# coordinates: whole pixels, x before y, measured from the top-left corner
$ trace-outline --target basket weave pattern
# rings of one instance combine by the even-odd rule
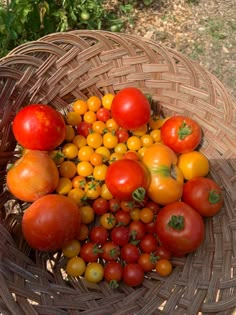
[[[153,41],[129,35],[97,31],[71,31],[73,32],[51,34],[37,41],[24,44],[18,47],[0,61],[0,203],[3,225],[0,226],[0,313],[4,315],[38,314],[45,315],[94,315],[113,315],[204,314],[234,314],[236,303],[236,102],[227,92],[225,88],[216,78],[201,67],[174,50],[164,47]],[[107,283],[89,284],[83,279],[72,279],[65,281],[62,269],[64,262],[59,253],[53,256],[43,253],[34,252],[25,244],[19,227],[24,204],[14,200],[7,190],[5,180],[7,163],[13,162],[17,157],[16,144],[12,135],[11,122],[16,112],[22,107],[30,103],[45,103],[61,111],[68,109],[68,104],[79,98],[87,99],[91,94],[101,96],[106,93],[114,93],[127,86],[134,86],[151,95],[154,101],[158,102],[166,115],[180,114],[190,116],[201,124],[204,135],[200,150],[210,159],[211,175],[223,189],[225,202],[223,209],[214,217],[206,220],[206,234],[204,243],[195,253],[183,258],[175,258],[173,262],[175,266],[174,270],[168,278],[163,278],[154,273],[149,273],[142,286],[137,288],[126,287],[122,283],[118,289],[111,289]]]

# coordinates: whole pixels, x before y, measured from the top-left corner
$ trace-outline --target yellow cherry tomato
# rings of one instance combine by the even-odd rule
[[[125,143],[119,143],[115,146],[114,151],[117,153],[125,154],[127,151],[127,147]]]
[[[69,241],[63,246],[62,251],[62,252],[64,256],[69,258],[77,256],[79,253],[81,248],[81,244],[78,240],[74,239]]]
[[[73,103],[72,107],[74,111],[81,115],[85,114],[88,110],[88,105],[84,100],[80,99],[79,99]]]
[[[113,118],[111,118],[107,120],[106,123],[106,129],[111,132],[114,131],[114,132],[118,130],[119,128],[119,126]]]
[[[66,268],[66,273],[70,276],[75,277],[79,277],[84,274],[84,273],[86,269],[86,264],[84,260],[80,257],[77,256],[70,258],[67,263]]]
[[[108,109],[110,110],[111,108],[112,102],[114,98],[114,95],[110,93],[106,94],[102,97],[102,103],[103,107]]]
[[[75,164],[73,163],[75,162],[69,161],[64,161],[59,167],[59,172],[60,176],[69,178],[73,178],[76,174],[77,169]]]
[[[130,214],[131,219],[134,221],[139,221],[140,219],[140,212],[141,210],[139,208],[135,208],[133,209],[129,212]]]
[[[147,147],[153,144],[153,138],[150,136],[152,135],[146,134],[142,136],[141,137],[141,142],[143,147]]]
[[[72,141],[75,136],[75,132],[74,128],[70,125],[66,125],[66,132],[65,141],[70,142]]]
[[[78,149],[76,145],[72,143],[66,143],[62,148],[62,152],[67,159],[73,159],[77,157],[78,153]]]
[[[93,111],[87,111],[83,116],[84,121],[88,123],[92,124],[96,121],[97,117],[95,112]]]
[[[86,183],[86,179],[85,177],[80,175],[76,175],[76,176],[72,178],[72,184],[74,188],[79,188],[83,189],[84,188]]]
[[[87,145],[87,140],[84,136],[80,135],[77,135],[73,138],[72,143],[75,144],[78,149],[79,149]]]
[[[88,98],[87,102],[89,111],[91,111],[95,112],[101,107],[102,103],[100,98],[96,96],[92,96]]]
[[[116,223],[116,219],[115,215],[111,214],[113,213],[108,212],[103,214],[100,217],[100,224],[108,230],[110,230],[115,227]]]
[[[103,161],[105,161],[109,160],[110,154],[111,154],[109,149],[104,146],[102,146],[98,148],[94,151],[97,153],[101,154],[103,157]]]
[[[85,190],[85,194],[87,199],[95,200],[96,199],[100,196],[101,192],[101,187],[98,181],[94,180],[91,180],[86,183],[84,190]]]
[[[84,204],[85,192],[82,188],[72,188],[69,192],[67,196],[75,202],[78,206],[82,206]]]
[[[93,167],[91,163],[88,161],[82,161],[77,164],[77,171],[78,175],[80,175],[86,177],[92,175],[93,171]]]
[[[93,208],[90,206],[86,206],[88,205],[80,207],[81,221],[81,223],[85,224],[89,224],[93,222],[95,217],[95,214]]]
[[[118,139],[116,135],[112,132],[108,132],[103,135],[103,145],[109,149],[111,149],[115,148],[115,147],[118,143]]]
[[[71,111],[73,112],[68,112],[66,115],[65,119],[67,124],[73,126],[77,126],[82,120],[81,115],[77,112]]]
[[[103,185],[102,183],[100,196],[105,199],[108,200],[109,200],[113,198],[113,196],[110,192],[106,184],[104,183]]]
[[[96,121],[92,124],[92,128],[94,132],[99,132],[97,133],[103,134],[105,129],[106,129],[106,124],[103,122],[98,120]]]
[[[145,154],[145,153],[147,149],[147,147],[141,147],[138,151],[138,156],[140,160],[142,159]]]
[[[141,148],[142,144],[141,139],[137,136],[132,136],[128,138],[127,142],[127,146],[128,150],[138,151]]]
[[[209,162],[207,158],[204,154],[199,151],[191,151],[193,152],[184,153],[179,156],[177,164],[180,169],[182,172],[185,179],[188,180],[195,177],[203,177],[208,175],[210,167]]]
[[[100,263],[96,262],[92,262],[88,264],[85,270],[85,279],[89,282],[95,283],[99,283],[103,278],[104,274],[104,268]]]
[[[152,138],[154,142],[159,142],[161,141],[160,130],[161,129],[155,129],[150,131],[150,135]]]
[[[109,165],[110,164],[118,160],[119,160],[123,159],[124,155],[122,153],[114,152],[110,155],[109,161]]]
[[[61,195],[67,195],[70,191],[72,188],[72,182],[69,178],[65,177],[60,177],[59,180],[58,184],[56,188],[56,192]]]
[[[101,146],[103,142],[103,138],[101,134],[97,132],[94,132],[90,133],[87,137],[87,144],[91,147],[95,149]]]
[[[87,145],[82,147],[81,147],[78,152],[78,157],[80,161],[89,161],[90,159],[91,154],[95,153],[94,152],[94,149],[91,147]]]
[[[101,181],[105,180],[107,169],[108,168],[107,165],[103,164],[99,165],[94,166],[93,172],[93,176],[95,180]]]
[[[137,129],[132,131],[132,134],[135,136],[142,136],[146,134],[147,134],[148,128],[146,123],[145,125],[144,125]]]

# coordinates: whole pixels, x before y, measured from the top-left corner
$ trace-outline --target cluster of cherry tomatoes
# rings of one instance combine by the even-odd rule
[[[106,94],[101,98],[94,95],[85,100],[80,99],[71,104],[69,112],[63,115],[45,105],[33,105],[27,106],[17,114],[13,123],[13,131],[17,141],[24,147],[24,154],[7,173],[7,185],[12,194],[22,200],[32,203],[25,212],[22,221],[23,235],[31,247],[46,251],[62,250],[65,260],[65,270],[69,276],[84,277],[89,281],[96,283],[104,279],[116,287],[121,280],[129,286],[137,286],[142,283],[147,272],[156,271],[161,276],[167,276],[172,272],[171,256],[183,256],[196,250],[204,239],[204,218],[216,214],[223,205],[222,189],[208,176],[210,165],[206,157],[197,149],[202,139],[201,129],[198,123],[192,119],[184,116],[161,117],[151,110],[148,99],[137,88],[126,88],[115,94]],[[19,180],[25,183],[19,186]],[[29,131],[29,124],[33,129]]]

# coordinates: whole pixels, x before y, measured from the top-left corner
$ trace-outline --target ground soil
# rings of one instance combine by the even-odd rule
[[[140,35],[158,41],[167,46],[175,49],[192,59],[198,62],[218,78],[227,87],[231,94],[236,95],[236,13],[236,0],[154,0],[152,5],[146,6],[139,0],[132,14],[133,22],[131,18],[131,23],[127,23],[125,30],[127,33]]]

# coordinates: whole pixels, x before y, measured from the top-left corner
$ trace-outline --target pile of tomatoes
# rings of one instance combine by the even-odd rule
[[[147,272],[156,271],[161,276],[168,276],[172,270],[171,256],[183,256],[196,250],[204,239],[204,218],[215,215],[221,209],[223,202],[222,190],[217,183],[208,177],[210,165],[208,160],[198,149],[202,139],[201,126],[194,120],[185,116],[161,117],[152,111],[149,100],[139,89],[131,87],[122,90],[115,95],[106,93],[102,98],[94,95],[85,100],[79,99],[70,105],[69,112],[62,114],[47,105],[33,104],[26,106],[16,114],[13,123],[13,132],[17,141],[23,148],[23,154],[7,173],[7,188],[17,198],[30,204],[22,217],[22,232],[30,247],[43,251],[61,251],[65,258],[65,270],[69,276],[84,277],[89,281],[97,283],[104,279],[114,287],[121,281],[130,286],[137,286],[142,283]]]

